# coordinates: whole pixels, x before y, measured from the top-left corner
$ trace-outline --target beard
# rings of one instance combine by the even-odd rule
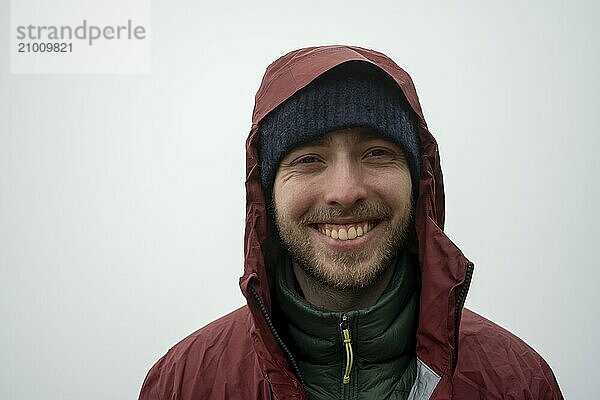
[[[298,265],[311,280],[324,287],[344,291],[355,291],[371,286],[379,280],[391,266],[392,261],[398,250],[404,248],[412,220],[413,206],[410,201],[394,216],[393,210],[382,202],[364,202],[348,210],[337,208],[316,208],[308,210],[298,221],[294,221],[275,207],[275,220],[280,239],[284,246]],[[324,221],[330,221],[344,217],[354,217],[360,220],[377,220],[378,237],[370,239],[359,251],[335,251],[315,237],[314,233],[321,234],[312,225]]]

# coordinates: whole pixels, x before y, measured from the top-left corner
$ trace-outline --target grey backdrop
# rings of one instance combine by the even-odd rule
[[[600,3],[591,1],[395,2],[251,2],[153,1],[151,15],[152,63],[149,75],[13,75],[9,73],[9,2],[2,0],[0,7],[0,269],[0,389],[1,399],[135,399],[148,368],[178,340],[244,302],[237,285],[242,270],[244,205],[244,142],[249,129],[254,95],[267,64],[287,51],[310,45],[340,43],[355,44],[385,52],[413,76],[429,126],[439,141],[446,184],[448,234],[477,266],[467,305],[519,335],[543,355],[553,368],[567,399],[594,398],[593,380],[600,355],[597,282],[600,195],[598,185],[599,25]]]

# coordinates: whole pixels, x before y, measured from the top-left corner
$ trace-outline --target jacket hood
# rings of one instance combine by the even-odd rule
[[[273,337],[256,301],[249,292],[250,285],[259,296],[270,313],[271,295],[269,284],[270,257],[277,253],[272,241],[265,199],[261,186],[258,153],[258,128],[261,121],[269,112],[323,73],[342,63],[350,61],[364,61],[377,66],[390,76],[399,86],[418,118],[418,129],[421,146],[421,172],[416,203],[412,245],[419,258],[422,286],[420,298],[419,326],[417,333],[417,356],[442,379],[440,385],[448,384],[444,377],[451,373],[456,363],[458,326],[469,282],[472,265],[463,254],[444,233],[444,193],[443,180],[437,143],[427,127],[414,85],[410,76],[387,56],[379,52],[359,47],[335,45],[299,49],[285,54],[268,66],[255,98],[251,129],[246,142],[246,212],[244,244],[244,273],[240,280],[240,287],[247,300],[253,318],[251,331],[257,352],[267,365],[266,370],[274,370],[287,364],[286,359]],[[297,384],[291,372],[287,378]]]

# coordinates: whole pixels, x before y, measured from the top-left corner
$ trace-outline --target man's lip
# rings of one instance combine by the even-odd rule
[[[382,219],[372,218],[350,218],[346,219],[337,219],[334,221],[322,221],[315,223],[310,224],[316,227],[320,225],[338,225],[340,226],[357,224],[372,223],[379,223]]]

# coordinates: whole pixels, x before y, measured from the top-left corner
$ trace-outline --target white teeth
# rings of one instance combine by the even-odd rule
[[[352,226],[347,229],[343,228],[335,229],[322,228],[318,228],[319,232],[329,237],[343,241],[348,240],[352,240],[362,236],[368,233],[374,227],[374,223],[370,222],[360,226]]]
[[[357,233],[355,228],[354,227],[350,227],[348,231],[348,239],[355,239],[357,237]]]

